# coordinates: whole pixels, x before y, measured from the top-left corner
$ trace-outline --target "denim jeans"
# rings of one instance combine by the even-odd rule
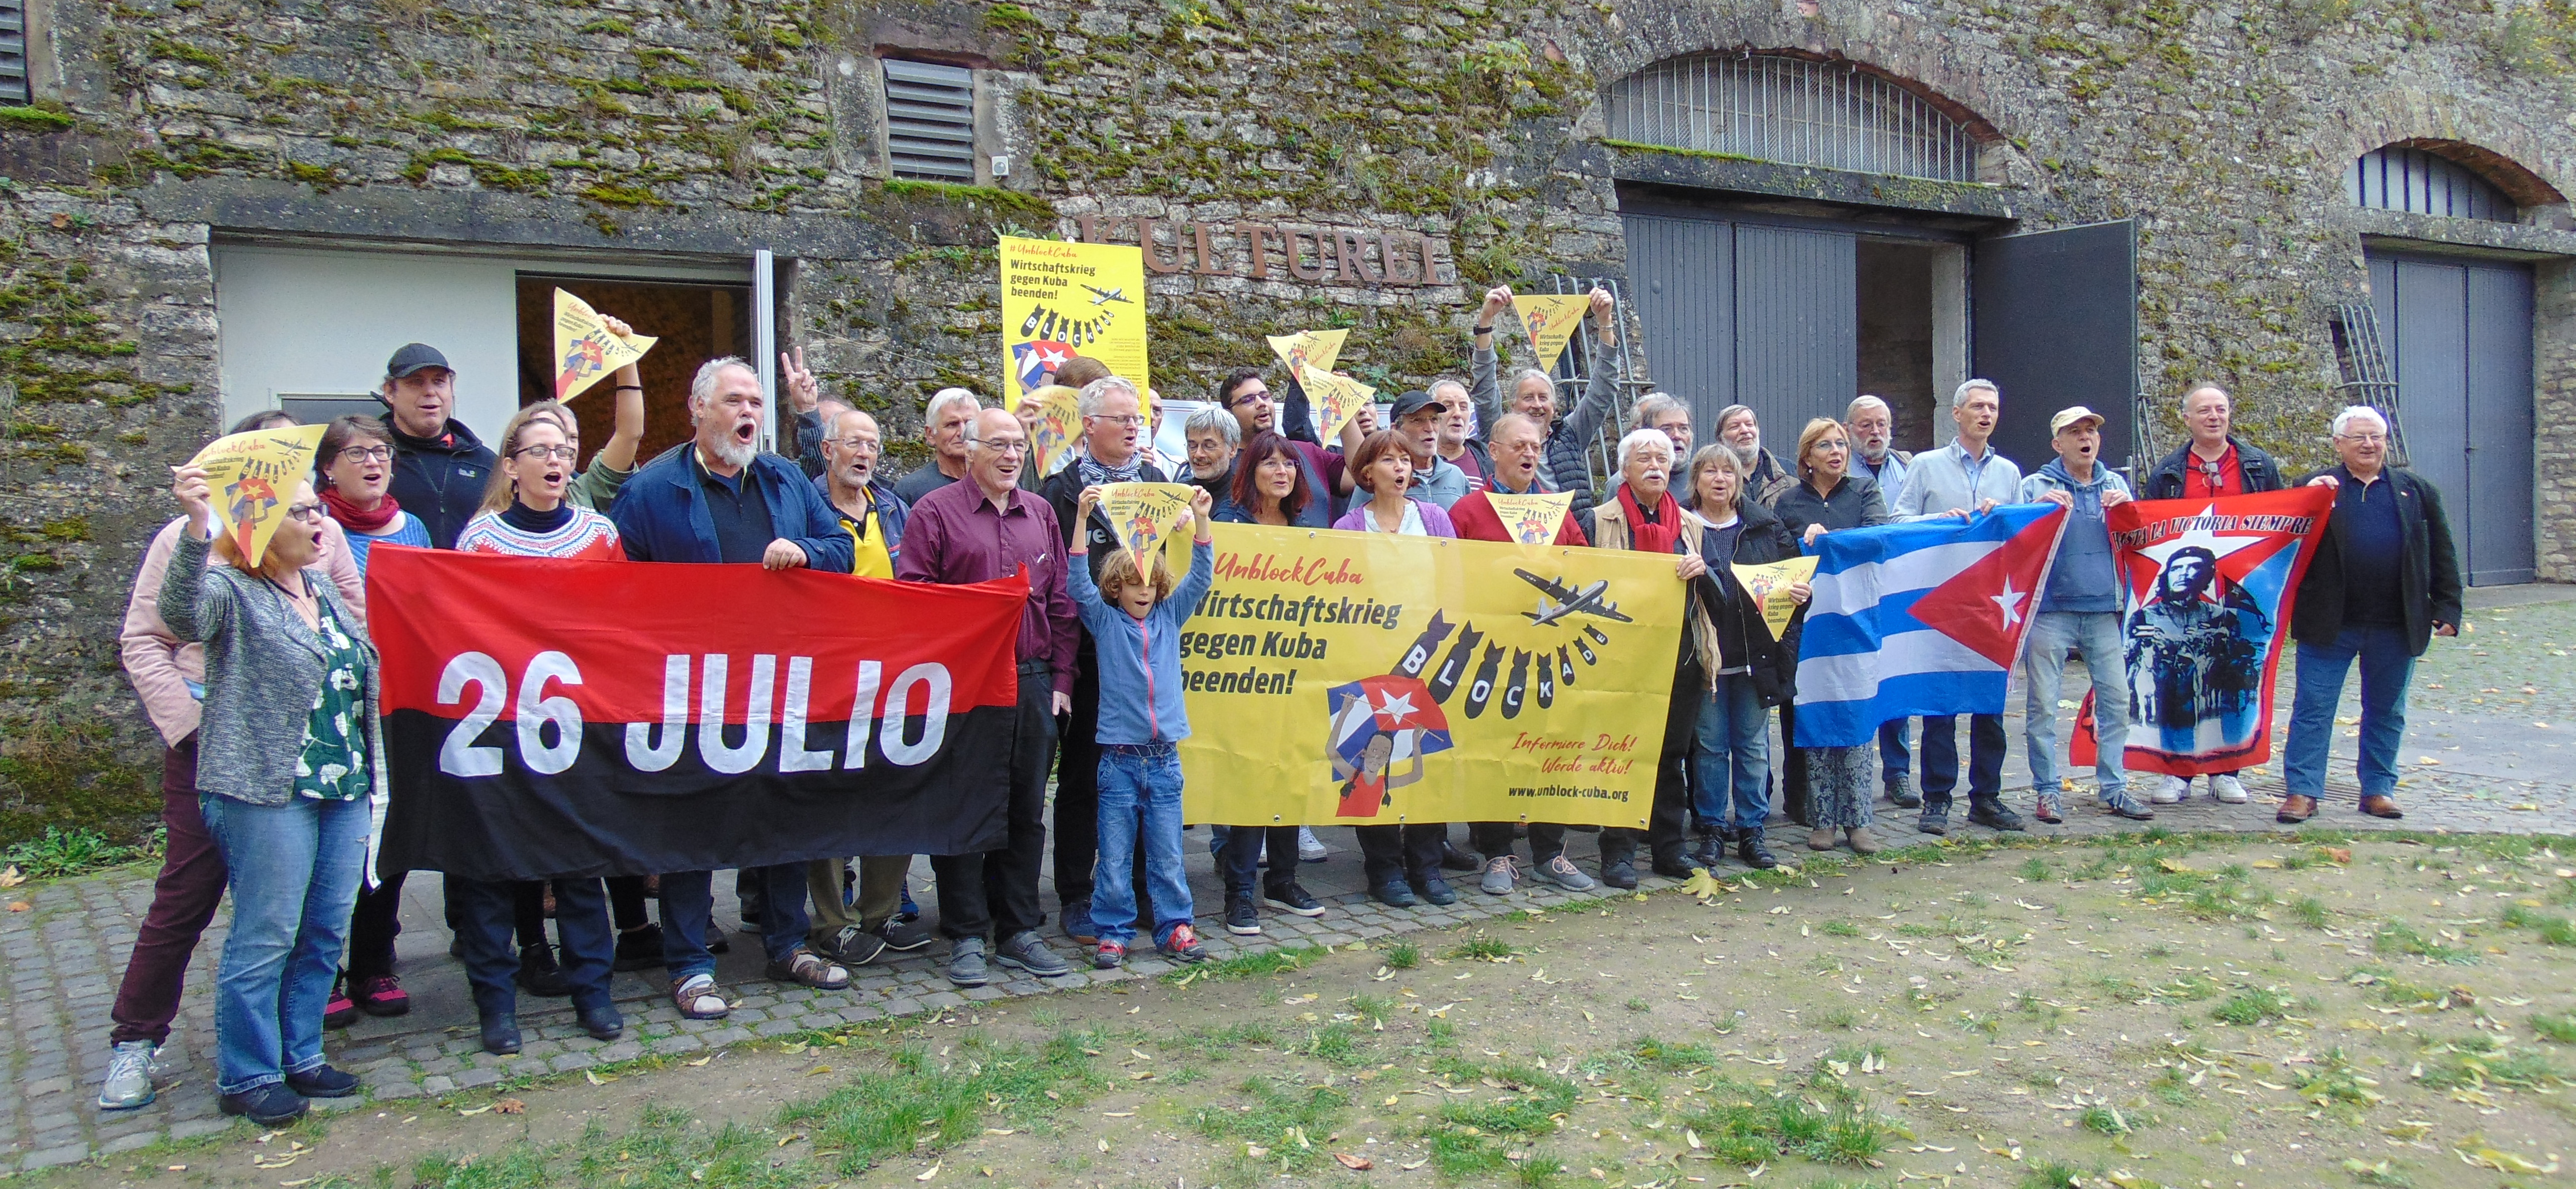
[[[2361,745],[2357,771],[2363,796],[2392,795],[2396,790],[2398,754],[2405,726],[2405,696],[2414,660],[2403,630],[2396,627],[2357,627],[2345,627],[2330,646],[2297,644],[2296,689],[2285,759],[2287,793],[2315,798],[2322,795],[2335,729],[2334,717],[2348,672],[2357,658],[2360,664]]]
[[[1891,784],[1910,775],[1912,764],[1910,735],[1912,722],[1911,718],[1896,718],[1881,724],[1877,734],[1877,743],[1882,765],[1882,783]]]
[[[1956,729],[1957,716],[1923,716],[1922,761],[1922,795],[1926,811],[1948,812],[1960,774]],[[1969,787],[1971,802],[1998,800],[2007,739],[2000,714],[1968,714],[1970,730]]]
[[[200,797],[200,814],[224,856],[233,904],[231,925],[216,981],[217,1085],[222,1094],[242,1094],[322,1066],[323,1018],[364,871],[372,808],[366,800],[330,801],[299,797],[273,808],[206,793]]]
[[[712,914],[712,872],[665,873],[661,878],[664,952],[667,974],[675,981],[714,972],[715,960],[704,944]],[[807,943],[809,923],[806,907],[806,865],[800,862],[742,870],[741,874],[762,892],[760,931],[766,956],[771,961],[784,962]]]
[[[1137,913],[1131,874],[1137,838],[1142,837],[1150,895],[1156,911],[1154,927],[1157,942],[1167,938],[1172,927],[1192,920],[1194,907],[1182,860],[1182,770],[1174,744],[1101,746],[1098,770],[1097,857],[1090,912],[1100,941],[1125,944],[1134,938]],[[1286,861],[1295,863],[1295,851],[1289,850]]]
[[[2096,775],[2102,799],[2125,789],[2124,751],[2130,690],[2126,677],[2124,646],[2117,613],[2042,612],[2033,620],[2023,657],[2026,688],[2026,743],[2035,792],[2044,797],[2058,792],[2057,758],[2057,715],[2068,649],[2080,651],[2090,675],[2097,745]]]
[[[1718,688],[1703,695],[1697,718],[1692,789],[1694,807],[1703,830],[1712,831],[1728,821],[1728,790],[1732,793],[1734,825],[1740,829],[1761,831],[1769,815],[1768,715],[1748,675],[1732,674],[1718,677]]]

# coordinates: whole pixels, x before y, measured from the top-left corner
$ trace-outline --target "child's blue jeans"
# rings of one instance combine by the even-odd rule
[[[1193,920],[1193,897],[1182,866],[1182,770],[1174,743],[1138,745],[1103,744],[1099,769],[1098,847],[1091,912],[1100,941],[1127,944],[1133,939],[1137,909],[1131,873],[1139,835],[1145,848],[1147,890],[1155,910],[1156,941],[1167,939],[1173,927]]]

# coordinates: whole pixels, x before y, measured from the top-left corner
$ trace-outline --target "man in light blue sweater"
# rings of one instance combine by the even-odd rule
[[[2020,499],[2021,473],[2015,464],[1992,449],[1989,439],[2000,417],[2000,392],[1991,380],[1970,379],[1955,389],[1950,408],[1958,435],[1944,448],[1916,455],[1890,511],[1900,520],[1962,519]],[[2000,783],[2007,742],[2000,714],[1970,714],[1970,821],[1998,830],[2024,830],[2021,818],[2001,803]],[[1930,834],[1945,835],[1958,774],[1956,715],[1922,717],[1922,810],[1917,829]]]
[[[2028,759],[2037,800],[2036,816],[2043,822],[2060,823],[2062,807],[2056,761],[2056,712],[2069,649],[2082,654],[2094,697],[2099,801],[2105,809],[2139,821],[2155,815],[2127,793],[2123,754],[2130,691],[2120,621],[2119,581],[2105,511],[2133,498],[2122,476],[2099,465],[2102,417],[2082,405],[2060,411],[2050,420],[2057,457],[2020,484],[2020,502],[2054,502],[2069,509],[2069,518],[2038,605],[2024,652]]]

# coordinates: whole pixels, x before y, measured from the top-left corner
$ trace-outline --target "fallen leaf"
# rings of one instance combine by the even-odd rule
[[[493,1110],[497,1113],[508,1115],[524,1114],[527,1108],[525,1103],[521,1100],[514,1097],[502,1099],[493,1104]]]
[[[1334,1153],[1334,1158],[1346,1168],[1355,1171],[1370,1171],[1373,1167],[1373,1163],[1366,1158],[1344,1153]]]
[[[1403,1171],[1411,1171],[1419,1169],[1423,1167],[1428,1163],[1428,1158],[1425,1159],[1399,1165],[1399,1169]]]
[[[15,865],[11,865],[0,869],[0,888],[15,887],[26,882],[26,878]]]
[[[479,1115],[494,1110],[493,1106],[487,1106],[468,1109],[459,1109],[458,1114],[463,1117],[469,1117]]]
[[[8,912],[21,913],[30,911],[32,906],[29,902],[22,900],[10,901],[7,907]]]
[[[913,1179],[917,1181],[926,1182],[934,1178],[940,1170],[941,1164],[935,1163]]]

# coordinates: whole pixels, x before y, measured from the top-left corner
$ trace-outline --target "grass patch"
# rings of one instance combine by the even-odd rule
[[[2405,922],[2393,921],[2384,924],[2374,936],[2373,947],[2378,953],[2407,955],[2446,965],[2475,965],[2481,960],[2472,950],[2447,945],[2424,935]]]
[[[935,1064],[927,1048],[916,1044],[897,1051],[886,1074],[843,1086],[815,1100],[782,1108],[780,1122],[810,1131],[817,1149],[838,1149],[838,1172],[853,1176],[892,1156],[928,1154],[980,1135],[987,1114],[1038,1116],[1075,1101],[1106,1082],[1093,1067],[1093,1049],[1104,1041],[1090,1033],[1066,1033],[1036,1048],[1015,1044],[995,1045],[971,1034],[959,1040],[945,1064]]]
[[[597,1119],[573,1142],[549,1147],[517,1142],[492,1153],[432,1154],[419,1158],[411,1169],[416,1189],[545,1189],[567,1183],[598,1184],[626,1180],[645,1185],[720,1184],[758,1189],[799,1189],[814,1182],[815,1170],[802,1162],[772,1168],[770,1160],[776,1141],[754,1129],[735,1124],[713,1129],[697,1126],[686,1111],[649,1104],[634,1127],[615,1136]],[[391,1184],[390,1169],[379,1169],[377,1183]]]
[[[1665,1072],[1680,1072],[1717,1065],[1718,1057],[1709,1046],[1697,1044],[1674,1044],[1654,1038],[1638,1040],[1631,1050],[1631,1054],[1640,1066]]]
[[[1385,963],[1391,970],[1407,970],[1416,968],[1420,964],[1421,958],[1419,947],[1412,942],[1400,942],[1389,947],[1385,956]]]
[[[1509,961],[1519,953],[1517,948],[1497,938],[1481,936],[1471,939],[1450,950],[1446,957],[1457,960]]]
[[[1478,1082],[1489,1079],[1502,1084],[1507,1096],[1495,1101],[1455,1101],[1442,1104],[1438,1118],[1445,1124],[1478,1132],[1532,1136],[1549,1134],[1558,1127],[1553,1116],[1571,1110],[1579,1091],[1572,1081],[1526,1066],[1507,1064],[1484,1064],[1446,1058],[1435,1067],[1456,1082]]]
[[[2567,1080],[2544,1053],[2527,1050],[2516,1051],[2489,1037],[2470,1037],[2429,1048],[2423,1056],[2420,1084],[2431,1089],[2446,1090],[2497,1084],[2522,1088],[2560,1084]]]
[[[2330,919],[2328,907],[2318,898],[2312,896],[2300,899],[2291,905],[2291,912],[2300,924],[2312,929],[2325,929]]]
[[[2566,918],[2536,912],[2521,906],[2515,906],[2507,909],[2501,920],[2508,927],[2534,929],[2542,941],[2555,946],[2576,946],[2576,923]]]
[[[1791,1154],[1826,1163],[1865,1167],[1896,1143],[1897,1130],[1858,1101],[1846,1099],[1826,1108],[1793,1093],[1775,1093],[1723,1079],[1711,1086],[1704,1105],[1677,1121],[1701,1136],[1709,1151],[1720,1159],[1748,1168]]]
[[[2269,990],[2248,990],[2237,992],[2210,1012],[2211,1017],[2222,1022],[2245,1026],[2253,1026],[2285,1015],[2296,1005],[2288,997]]]
[[[2564,1013],[2556,1015],[2536,1014],[2529,1019],[2530,1026],[2542,1038],[2556,1043],[2576,1045],[2576,1013]]]
[[[2098,1174],[2062,1161],[2050,1160],[2031,1164],[2018,1183],[2017,1189],[2079,1189]]]
[[[1165,974],[1162,979],[1168,983],[1227,981],[1280,975],[1305,968],[1305,964],[1329,953],[1329,946],[1307,945],[1239,955]]]
[[[2106,1136],[2115,1136],[2127,1134],[2134,1129],[2127,1119],[2117,1108],[2106,1106],[2093,1106],[2085,1109],[2079,1117],[2079,1124],[2087,1129]]]
[[[49,879],[82,874],[134,861],[156,853],[159,845],[129,846],[115,844],[94,831],[76,827],[68,830],[48,825],[41,836],[0,849],[0,866],[13,866],[29,879]]]
[[[1209,1139],[1239,1141],[1245,1146],[1236,1153],[1245,1164],[1262,1172],[1292,1173],[1314,1168],[1330,1159],[1321,1138],[1349,1106],[1349,1097],[1327,1086],[1299,1087],[1257,1076],[1240,1085],[1243,1100],[1233,1104],[1213,1104],[1195,1109],[1189,1117],[1192,1128]],[[1245,1176],[1244,1180],[1267,1179],[1262,1176]]]
[[[1862,936],[1860,928],[1851,922],[1844,920],[1832,920],[1824,923],[1821,928],[1824,933],[1830,936],[1850,938]]]

